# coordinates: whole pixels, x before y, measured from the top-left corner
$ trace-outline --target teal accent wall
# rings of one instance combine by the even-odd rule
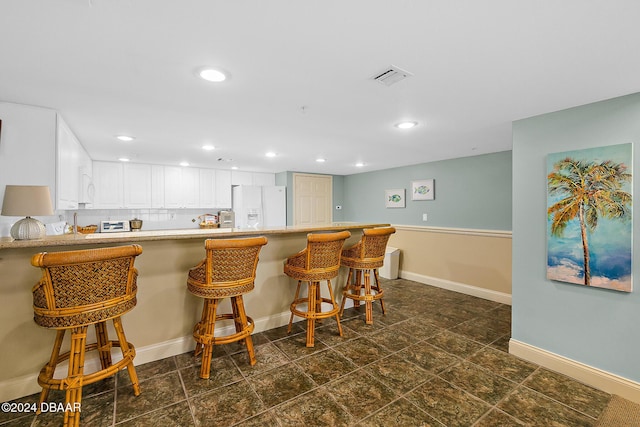
[[[640,141],[640,93],[622,97],[518,121],[513,123],[513,185],[512,338],[533,346],[635,381],[640,381],[638,362],[640,358],[640,342],[637,338],[640,321],[640,292],[634,279],[634,292],[628,293],[546,280],[546,196],[547,192],[546,169],[547,154]],[[639,188],[640,157],[634,149],[633,170],[633,188]],[[632,275],[640,278],[640,263],[636,255]],[[636,213],[633,223],[633,233],[637,236],[640,219]],[[638,239],[633,242],[633,253],[640,253]]]
[[[511,151],[440,161],[345,176],[343,213],[345,221],[358,221],[387,222],[392,224],[502,230],[511,230],[512,188],[512,164]],[[411,201],[411,181],[435,178],[435,201]],[[405,189],[406,201],[406,208],[385,208],[385,189]],[[428,221],[423,221],[423,213],[427,213]]]

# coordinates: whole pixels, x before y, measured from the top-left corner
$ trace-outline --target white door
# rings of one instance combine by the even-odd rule
[[[330,224],[332,221],[332,176],[322,175],[298,174],[294,174],[293,177],[294,221],[294,225],[311,225]]]

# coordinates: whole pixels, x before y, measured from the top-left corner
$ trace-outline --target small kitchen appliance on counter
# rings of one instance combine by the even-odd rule
[[[235,216],[233,211],[219,211],[218,215],[219,225],[220,223],[220,228],[234,228],[235,224]]]
[[[131,231],[140,231],[140,230],[142,227],[143,221],[139,219],[135,218],[133,220],[129,221]]]
[[[115,232],[126,232],[130,231],[130,222],[126,220],[115,220],[111,221],[100,221],[100,233]]]

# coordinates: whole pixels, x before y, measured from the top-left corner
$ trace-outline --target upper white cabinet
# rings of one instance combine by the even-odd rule
[[[164,166],[164,179],[165,197],[164,195],[165,203],[164,208],[179,208],[183,207],[182,190],[182,168],[175,166]]]
[[[95,188],[94,208],[115,209],[124,208],[124,192],[123,165],[120,163],[96,161],[93,164],[93,180]]]
[[[196,168],[182,168],[182,181],[183,203],[183,207],[188,208],[197,208],[201,207],[200,202],[200,170]]]
[[[241,171],[233,170],[235,171],[231,171],[232,185],[252,185],[253,183],[252,173],[250,172]]]
[[[2,202],[6,185],[46,185],[50,187],[52,202],[54,206],[57,200],[56,183],[56,114],[54,110],[11,103],[0,102],[0,120],[2,120],[2,139],[0,143],[0,207]],[[13,218],[3,217],[0,222],[15,221]]]
[[[232,175],[231,171],[225,170],[215,170],[216,178],[215,184],[216,188],[215,194],[216,198],[215,207],[220,208],[232,208]]]
[[[151,165],[151,208],[165,208],[165,194],[164,171],[164,166],[160,165]]]
[[[78,140],[59,114],[57,115],[56,126],[56,192],[56,209],[77,209],[79,202],[86,203],[85,194],[80,190],[83,190],[83,185],[88,185],[81,175],[87,173],[87,164],[91,165],[91,159]],[[80,201],[81,193],[84,199]]]
[[[151,165],[145,164],[136,164],[126,163],[123,165],[124,179],[124,207],[129,208],[149,208],[152,204],[152,169]]]
[[[199,189],[200,193],[199,195],[200,207],[207,208],[216,208],[216,170],[212,169],[200,169],[199,173],[200,175]]]
[[[252,172],[252,185],[267,186],[275,186],[275,174],[271,173],[264,173]]]
[[[267,186],[271,186],[275,185],[275,174],[271,173],[250,172],[242,171],[231,171],[232,185],[252,185]]]
[[[155,165],[95,161],[93,165],[93,181],[95,189],[93,208],[113,209],[128,208],[138,209],[143,208],[170,209],[190,208],[227,209],[232,206],[232,172],[228,170]],[[257,185],[273,185],[268,177],[264,177],[262,183]]]

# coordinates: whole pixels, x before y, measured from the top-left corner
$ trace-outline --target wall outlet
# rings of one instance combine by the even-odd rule
[[[340,205],[336,205],[335,209],[337,210],[341,210],[342,208],[342,206]]]
[[[428,216],[427,213],[423,213],[422,218],[422,220],[426,222],[428,220]]]

